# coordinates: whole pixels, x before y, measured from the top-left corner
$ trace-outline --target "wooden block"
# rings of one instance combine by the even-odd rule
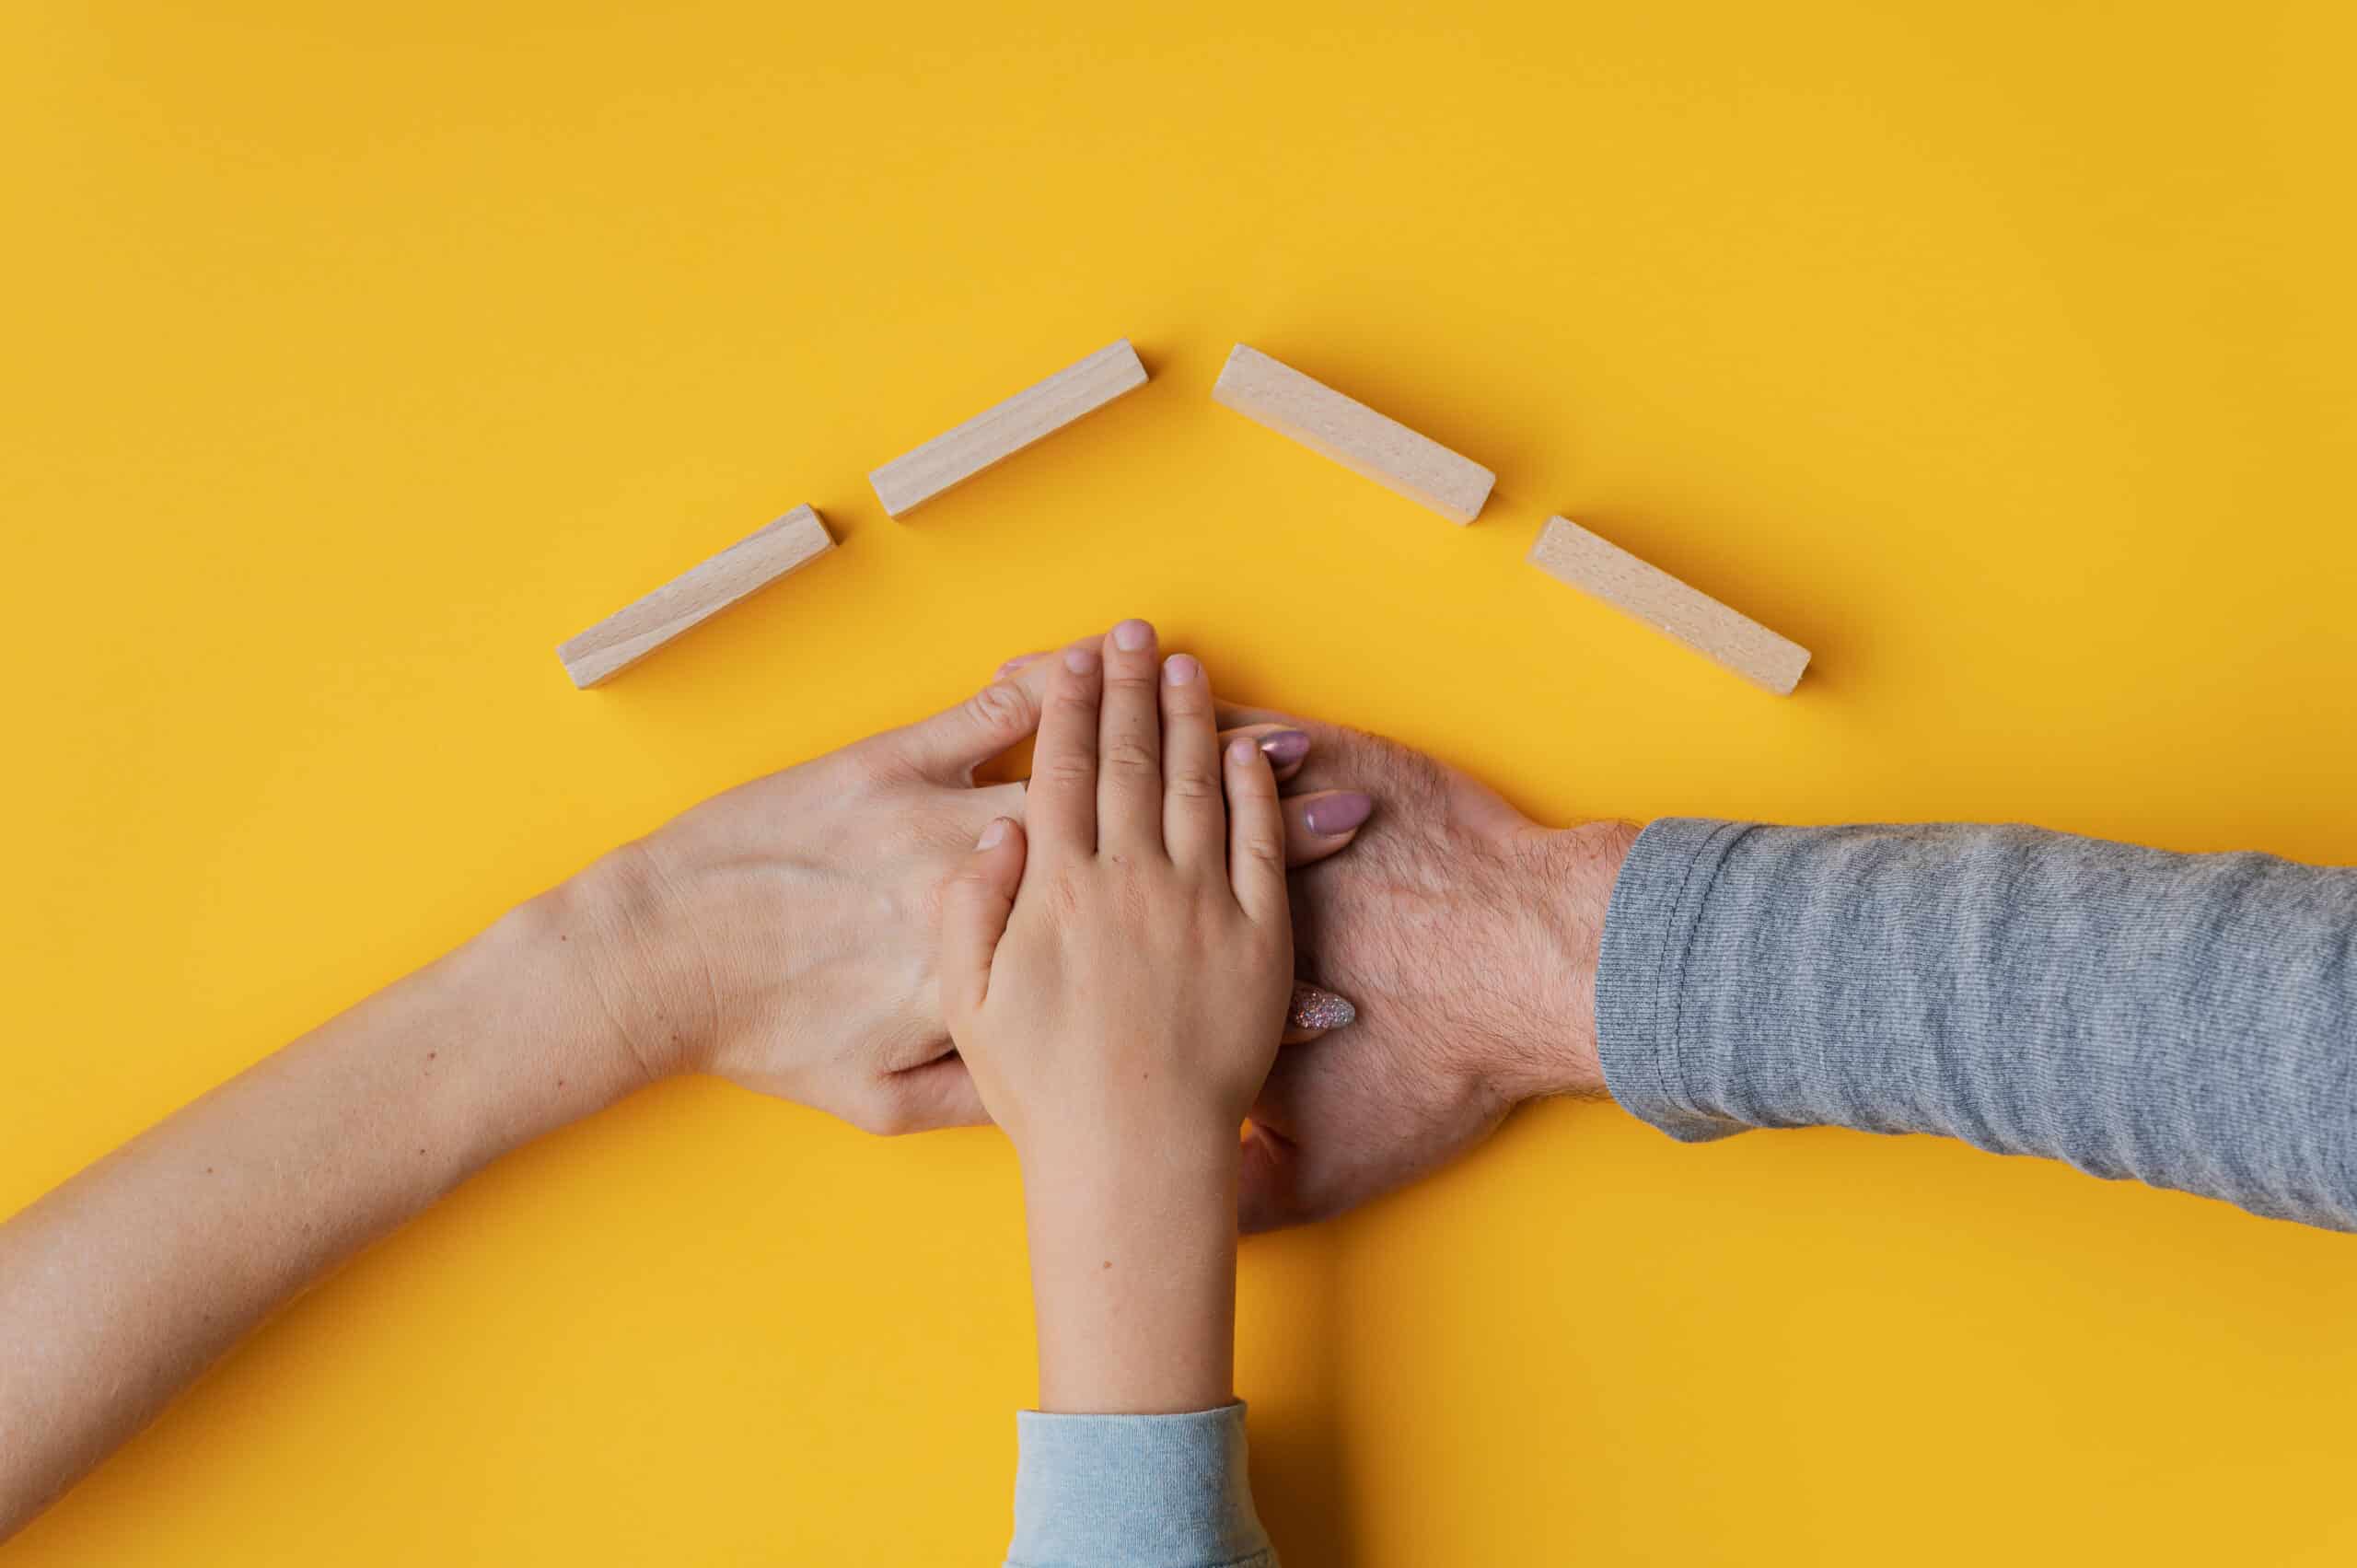
[[[1237,344],[1213,389],[1213,400],[1463,526],[1478,517],[1493,485],[1493,472],[1249,346]]]
[[[1567,519],[1557,516],[1550,520],[1528,553],[1529,562],[1552,576],[1598,598],[1667,634],[1761,688],[1782,696],[1795,688],[1811,656],[1808,651]]]
[[[557,654],[577,688],[587,690],[626,668],[695,625],[831,550],[834,542],[815,508],[805,504],[559,646]]]
[[[870,473],[870,482],[888,515],[897,517],[1145,383],[1148,375],[1126,338],[1091,354]]]

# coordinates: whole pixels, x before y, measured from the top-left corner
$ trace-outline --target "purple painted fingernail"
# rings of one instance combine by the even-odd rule
[[[1365,822],[1371,815],[1374,804],[1371,796],[1360,792],[1341,792],[1310,801],[1305,812],[1305,821],[1310,831],[1318,836],[1334,836],[1353,830]]]
[[[1274,766],[1287,766],[1300,761],[1306,758],[1311,747],[1310,737],[1305,732],[1295,730],[1280,730],[1260,738],[1260,748]]]
[[[1356,1021],[1355,1007],[1346,997],[1306,982],[1295,982],[1290,1005],[1288,1022],[1295,1029],[1329,1030],[1345,1027]]]

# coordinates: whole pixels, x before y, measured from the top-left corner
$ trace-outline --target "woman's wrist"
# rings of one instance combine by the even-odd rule
[[[708,970],[676,887],[646,842],[624,844],[510,914],[519,940],[533,942],[563,969],[564,984],[595,1007],[594,1030],[585,1046],[628,1065],[643,1082],[703,1067],[719,1028]]]
[[[512,910],[468,943],[390,993],[387,1000],[420,985],[426,1028],[447,1034],[448,1047],[430,1051],[424,1070],[444,1079],[446,1113],[458,1121],[452,1138],[473,1166],[607,1107],[668,1071],[649,1058],[633,1024],[632,976],[617,969],[610,955],[612,913],[603,889],[585,874]]]

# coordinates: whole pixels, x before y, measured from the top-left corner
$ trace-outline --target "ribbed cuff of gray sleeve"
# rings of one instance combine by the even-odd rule
[[[1275,1559],[1253,1505],[1247,1469],[1246,1406],[1239,1403],[1201,1412],[1167,1415],[1083,1415],[1017,1412],[1019,1457],[1009,1568],[1097,1568],[1113,1562],[1143,1568],[1273,1568]]]
[[[1745,1124],[1702,1111],[1690,1099],[1681,1069],[1679,1004],[1691,940],[1719,866],[1751,824],[1693,819],[1661,819],[1643,829],[1620,870],[1608,905],[1596,984],[1597,1050],[1608,1093],[1622,1108],[1679,1141],[1705,1142],[1745,1130]]]

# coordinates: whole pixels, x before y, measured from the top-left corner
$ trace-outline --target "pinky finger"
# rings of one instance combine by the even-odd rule
[[[1229,743],[1223,753],[1229,830],[1229,868],[1232,889],[1237,901],[1256,923],[1283,922],[1287,917],[1284,821],[1271,761],[1254,741],[1242,737]]]

